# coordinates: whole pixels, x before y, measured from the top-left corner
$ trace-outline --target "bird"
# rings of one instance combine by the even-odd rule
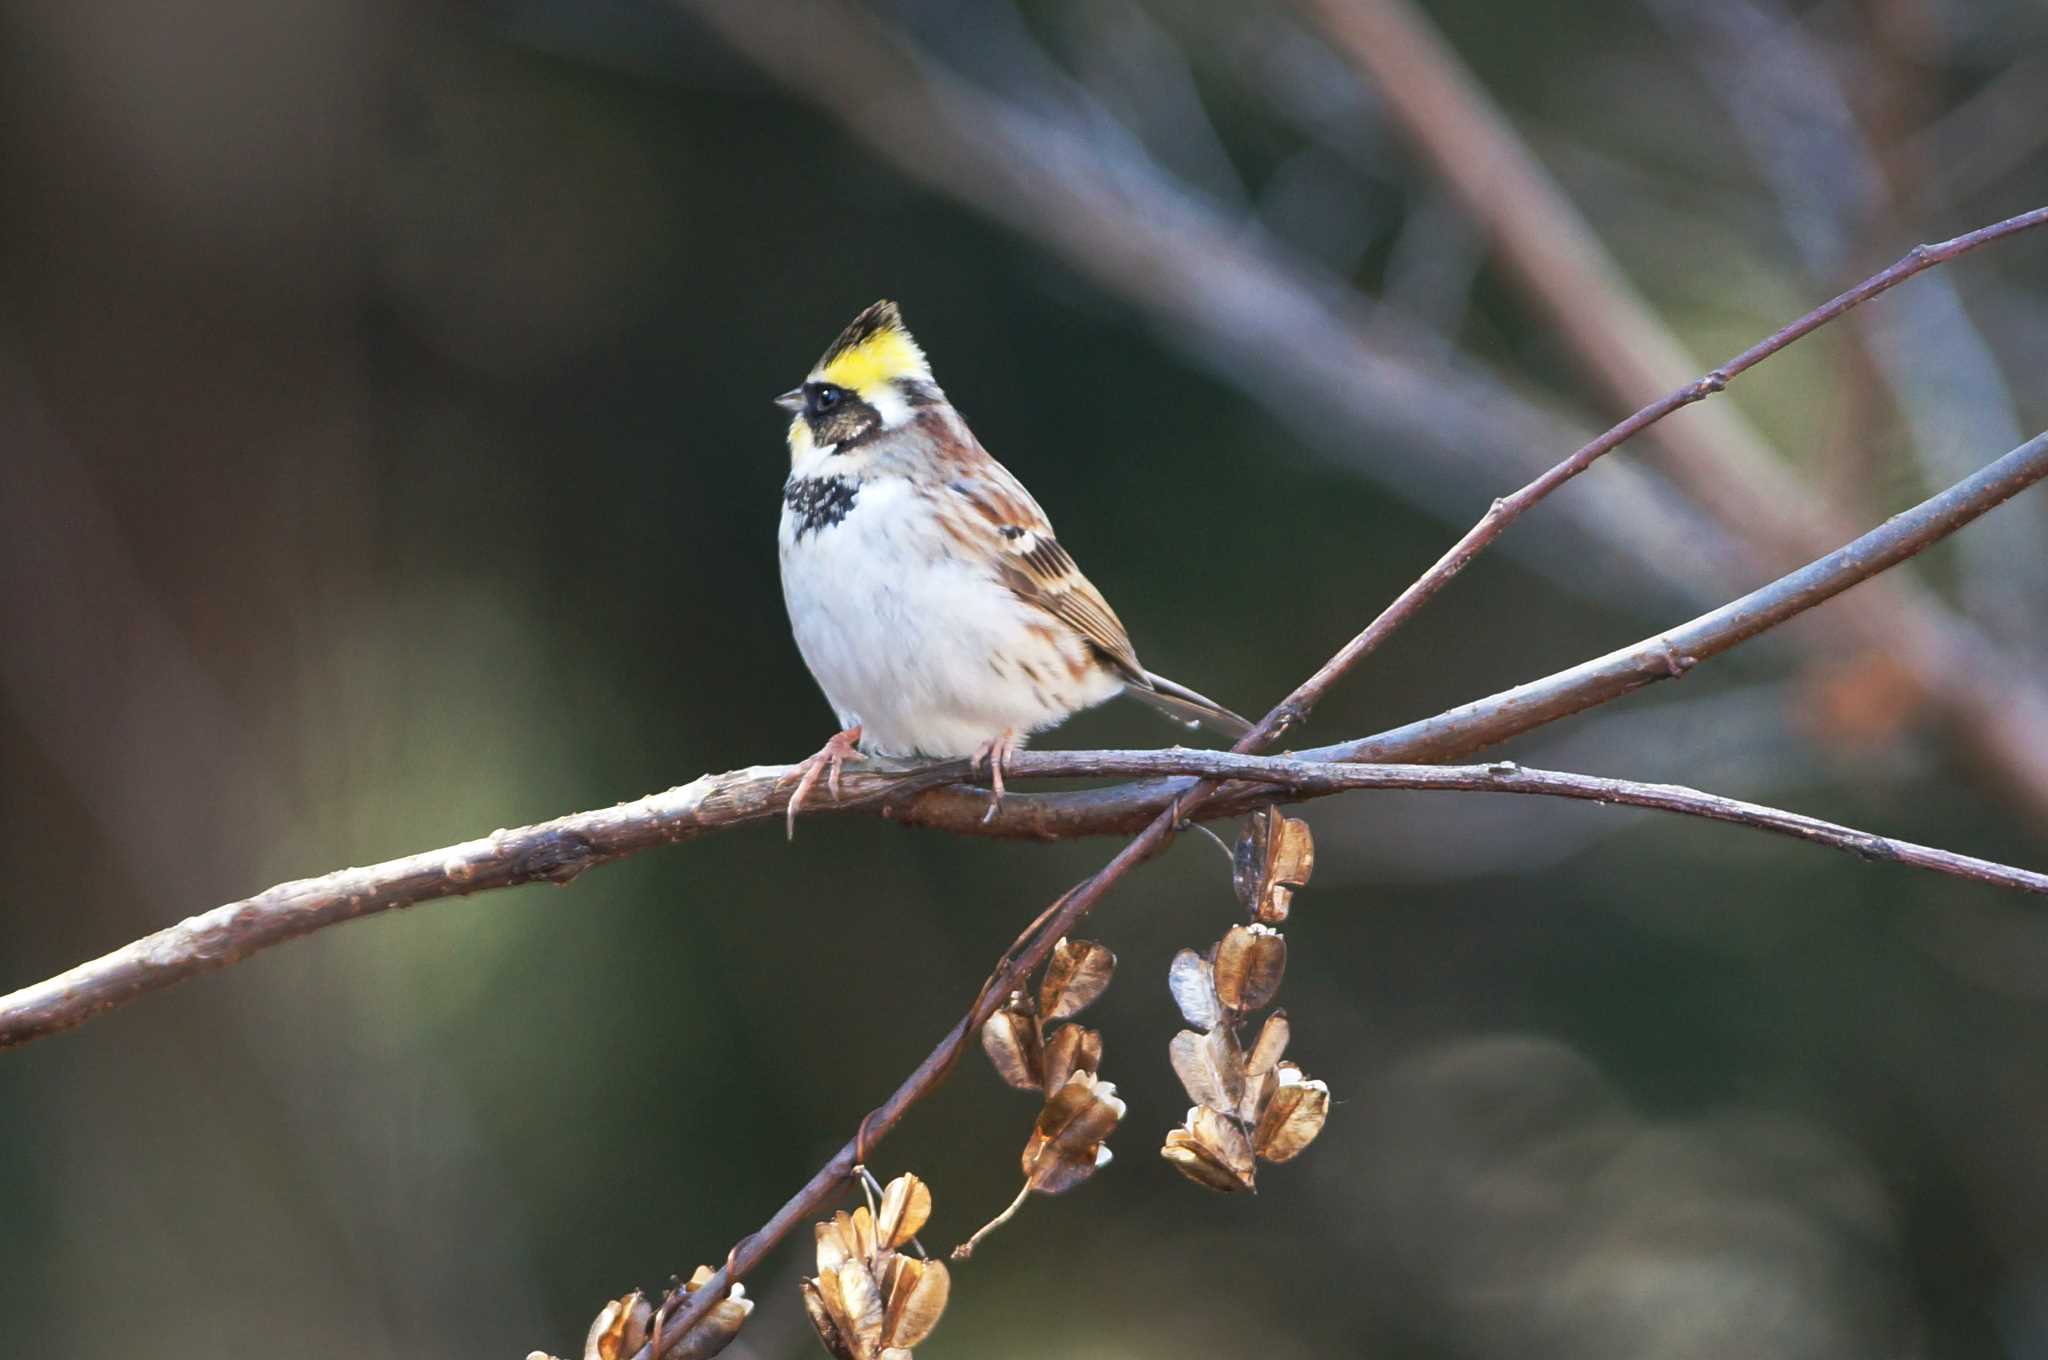
[[[1051,522],[1017,477],[987,452],[936,382],[896,303],[883,299],[861,311],[831,343],[800,385],[773,399],[788,415],[789,474],[784,485],[778,535],[781,582],[794,641],[843,728],[783,777],[797,782],[787,805],[787,832],[822,773],[837,802],[842,764],[870,756],[987,762],[992,788],[989,818],[1004,798],[1004,763],[1032,736],[1121,693],[1135,697],[1180,723],[1235,738],[1251,728],[1241,715],[1142,666],[1122,622],[1055,535]]]

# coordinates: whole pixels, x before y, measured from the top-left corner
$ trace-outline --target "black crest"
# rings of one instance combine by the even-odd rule
[[[841,355],[855,348],[877,334],[892,330],[905,330],[897,303],[886,299],[875,302],[858,314],[826,351],[817,365],[822,369]]]

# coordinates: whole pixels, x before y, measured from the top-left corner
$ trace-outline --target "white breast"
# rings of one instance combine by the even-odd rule
[[[1021,601],[996,579],[990,563],[970,560],[936,524],[934,504],[903,478],[883,477],[861,482],[843,519],[799,532],[799,514],[785,503],[780,530],[780,558],[785,597],[798,647],[844,726],[862,725],[864,747],[884,754],[963,757],[1006,731],[1037,731],[1119,692],[1122,683],[1094,661],[1077,635]]]

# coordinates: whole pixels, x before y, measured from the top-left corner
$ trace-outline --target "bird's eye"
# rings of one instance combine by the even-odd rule
[[[817,384],[809,390],[811,414],[822,414],[833,410],[840,402],[844,394],[842,389],[830,384]]]

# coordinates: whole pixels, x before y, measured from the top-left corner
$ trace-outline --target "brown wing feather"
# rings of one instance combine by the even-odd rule
[[[1043,511],[1008,471],[983,454],[972,475],[956,475],[947,485],[983,532],[1005,583],[1021,598],[1074,629],[1137,688],[1150,688],[1150,682],[1118,617],[1055,537]]]
[[[1038,537],[1029,550],[1013,555],[1021,570],[1006,571],[1006,578],[1018,594],[1076,629],[1128,679],[1142,687],[1149,687],[1149,680],[1119,619],[1092,583],[1085,578],[1065,548],[1049,535]],[[1019,544],[1030,540],[1019,537]]]
[[[1019,597],[1075,631],[1125,678],[1127,693],[1151,705],[1184,726],[1203,725],[1232,738],[1250,729],[1247,720],[1201,695],[1144,669],[1115,613],[1054,536],[1048,518],[1015,477],[986,453],[956,418],[935,411],[924,416],[925,431],[938,447],[947,478],[933,494],[952,502],[965,513],[941,521],[963,548],[993,557],[1003,582]]]

